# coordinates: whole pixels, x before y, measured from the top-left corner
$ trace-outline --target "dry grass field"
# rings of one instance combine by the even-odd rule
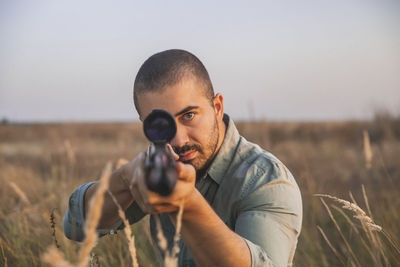
[[[379,117],[372,121],[364,122],[290,123],[267,122],[237,123],[241,134],[277,156],[285,163],[295,176],[302,192],[304,209],[303,226],[295,258],[295,266],[400,266],[400,119]],[[47,266],[42,260],[42,255],[56,240],[60,250],[69,262],[78,262],[80,244],[66,239],[62,232],[62,217],[66,209],[69,195],[79,185],[99,178],[106,163],[110,161],[115,165],[119,158],[132,159],[139,151],[143,151],[147,145],[140,125],[124,123],[86,124],[18,124],[0,125],[0,266]],[[101,238],[92,252],[91,266],[132,266],[127,240],[122,232]],[[149,222],[145,219],[137,225],[132,226],[139,266],[159,266],[159,258],[149,237],[147,227]],[[325,197],[319,197],[314,194],[328,194],[357,204],[365,213],[352,204]]]

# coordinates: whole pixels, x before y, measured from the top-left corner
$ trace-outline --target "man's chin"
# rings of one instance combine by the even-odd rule
[[[195,168],[196,172],[197,172],[203,169],[201,166],[200,169],[197,163],[196,165],[195,159],[185,160],[179,160],[181,159],[177,160],[185,164],[189,164],[193,166]]]
[[[177,160],[185,164],[189,164],[193,165],[192,162],[194,160]]]

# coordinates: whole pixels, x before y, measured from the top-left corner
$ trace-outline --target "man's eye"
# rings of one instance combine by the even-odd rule
[[[182,116],[184,120],[189,121],[193,119],[195,115],[195,113],[193,112],[189,112],[187,113],[186,113]]]

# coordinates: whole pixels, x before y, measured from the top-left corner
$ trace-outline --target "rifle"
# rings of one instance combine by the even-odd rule
[[[163,196],[167,196],[173,192],[177,179],[177,169],[175,161],[166,145],[175,137],[177,129],[175,119],[171,114],[164,110],[159,110],[155,109],[146,117],[143,123],[143,130],[148,140],[152,142],[154,149],[150,149],[145,161],[145,178],[148,189]]]

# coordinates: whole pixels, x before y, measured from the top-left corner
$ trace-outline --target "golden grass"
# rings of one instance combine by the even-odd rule
[[[179,252],[179,243],[181,227],[182,222],[182,218],[184,207],[184,202],[182,199],[182,202],[180,204],[176,219],[176,231],[174,237],[174,243],[173,247],[171,251],[172,257],[174,257],[176,258]]]
[[[382,231],[382,227],[374,223],[372,219],[368,216],[366,214],[356,203],[353,203],[339,198],[325,194],[314,194],[314,197],[315,196],[323,198],[328,198],[333,200],[341,204],[342,204],[342,208],[350,211],[354,213],[353,217],[359,220],[361,223],[366,225],[369,230],[374,231],[378,231],[378,232]],[[321,200],[323,203],[325,207],[327,207],[325,203]]]
[[[124,230],[125,235],[128,241],[129,250],[132,262],[132,267],[137,267],[138,263],[136,255],[136,249],[134,240],[134,236],[132,234],[129,222],[126,217],[125,213],[115,197],[109,190],[108,192],[118,209],[118,213],[124,224],[125,225]],[[119,164],[121,161],[120,159]]]
[[[4,251],[3,246],[1,243],[0,245],[2,258],[4,259],[4,266],[7,267],[8,267],[8,263],[7,258],[5,255]]]
[[[104,169],[96,191],[89,203],[89,211],[86,219],[84,228],[86,236],[79,254],[79,261],[77,266],[82,267],[87,265],[89,261],[90,257],[90,253],[96,242],[98,238],[96,230],[101,214],[103,204],[104,200],[104,194],[108,188],[110,176],[111,177],[112,165],[109,161]]]
[[[176,219],[176,229],[173,241],[174,241],[173,246],[170,251],[169,249],[168,251],[168,244],[167,240],[164,235],[162,229],[161,222],[158,216],[155,216],[155,220],[157,229],[157,237],[158,245],[163,252],[164,256],[164,262],[163,266],[170,267],[174,267],[178,265],[178,258],[177,256],[179,252],[179,243],[181,226],[182,216],[184,208],[184,202],[182,201],[179,207],[179,208]]]
[[[96,243],[98,236],[96,230],[101,214],[104,199],[104,195],[107,190],[118,210],[118,213],[124,224],[124,232],[128,241],[128,245],[133,267],[137,267],[139,266],[136,255],[136,249],[134,240],[128,219],[126,217],[124,211],[113,194],[108,190],[111,173],[112,164],[109,162],[105,167],[99,182],[99,185],[94,195],[89,203],[89,212],[85,224],[85,239],[79,252],[79,262],[75,265],[79,267],[98,265],[98,259],[96,255],[94,258],[91,252]],[[176,220],[176,232],[174,238],[174,244],[170,252],[168,251],[167,242],[165,237],[162,232],[161,225],[159,218],[156,216],[158,230],[159,244],[165,253],[164,266],[169,267],[176,267],[178,264],[178,260],[177,256],[179,252],[179,239],[183,209],[183,200],[179,207]],[[55,234],[55,226],[53,210],[50,216],[50,222],[52,230],[52,236],[54,237],[56,248],[51,245],[42,257],[43,261],[55,267],[65,267],[74,266],[74,265],[65,260],[63,254],[58,250],[59,246]],[[128,162],[124,159],[120,159],[116,167],[120,167]]]
[[[352,265],[362,266],[351,246],[349,242],[346,238],[341,228],[337,222],[329,207],[323,199],[324,198],[330,199],[342,205],[342,209],[347,210],[353,213],[353,217],[359,221],[368,241],[367,243],[363,237],[350,219],[345,213],[335,206],[334,208],[338,210],[355,231],[356,232],[364,247],[368,252],[375,267],[376,266],[391,266],[390,261],[388,257],[388,253],[397,253],[397,256],[400,256],[400,251],[398,246],[390,235],[384,232],[383,228],[374,222],[371,217],[372,215],[369,206],[368,200],[364,186],[362,186],[362,190],[365,203],[368,208],[370,215],[369,217],[364,210],[359,207],[351,193],[350,196],[354,202],[352,202],[345,200],[326,194],[315,194],[313,195],[319,197],[322,203],[328,213],[344,243],[348,251],[348,253],[351,257],[350,261]],[[318,225],[318,229],[331,250],[344,266],[345,265],[341,257],[324,232]],[[389,243],[389,246],[384,246],[380,236],[374,232],[382,233]]]
[[[85,238],[79,252],[79,260],[76,266],[81,267],[87,266],[90,260],[90,253],[95,245],[98,238],[96,230],[101,214],[103,204],[104,200],[104,194],[108,188],[110,176],[111,176],[112,165],[111,162],[108,162],[104,169],[101,177],[96,191],[89,203],[89,210],[85,224],[84,228],[85,234]],[[58,249],[51,246],[42,257],[45,262],[52,265],[57,267],[68,266],[74,266],[64,259],[63,255]]]
[[[42,256],[43,261],[55,267],[70,267],[74,266],[66,260],[65,261],[64,256],[61,251],[56,248],[55,246],[52,246],[48,248],[48,249]]]
[[[370,138],[368,132],[369,131],[364,130],[363,133],[363,143],[365,160],[365,164],[367,169],[369,169],[372,167],[372,163],[373,155],[370,142]]]
[[[239,131],[249,140],[272,152],[290,169],[297,181],[302,192],[304,211],[303,226],[294,260],[295,266],[358,266],[343,240],[344,236],[361,266],[400,266],[400,251],[399,246],[400,226],[399,199],[400,167],[398,160],[400,153],[400,125],[398,121],[373,121],[369,122],[304,123],[285,123],[263,122],[238,124]],[[122,158],[132,159],[148,145],[139,124],[52,124],[48,125],[0,125],[0,182],[6,186],[0,187],[0,266],[46,266],[41,257],[54,242],[49,216],[54,210],[55,235],[61,248],[52,256],[59,265],[79,262],[80,244],[64,238],[61,220],[68,203],[68,197],[77,186],[94,179],[107,162]],[[91,251],[92,266],[97,262],[102,266],[132,266],[132,257],[125,231],[110,235],[97,240],[97,244]],[[165,261],[158,258],[154,246],[149,238],[149,221],[146,217],[131,228],[136,248],[136,256],[139,266],[161,266]],[[349,208],[354,208],[351,204],[357,205],[366,214],[357,215],[352,209],[341,208],[345,205],[330,198],[324,198],[342,233],[342,237],[321,201],[312,195],[320,192],[347,201]],[[371,149],[374,153],[371,168],[367,169],[364,147],[364,129],[368,132]],[[9,182],[15,183],[23,194],[18,193]],[[353,192],[348,201],[344,195],[348,191]],[[383,229],[371,228],[370,221]],[[360,206],[354,199],[363,200]],[[337,255],[331,250],[336,249]],[[22,194],[28,201],[23,200]]]
[[[76,161],[75,151],[74,150],[72,146],[70,141],[67,139],[68,140],[64,140],[64,147],[66,151],[67,159],[70,165],[74,165]]]
[[[184,208],[184,201],[182,201],[179,206],[179,208],[178,212],[176,216],[176,229],[175,234],[173,240],[173,246],[170,251],[166,251],[164,262],[164,266],[167,267],[173,267],[178,266],[179,243],[180,237],[180,233],[182,220],[182,216]],[[160,228],[157,229],[160,230]]]
[[[168,244],[167,240],[164,235],[162,229],[160,218],[157,216],[154,217],[155,219],[157,231],[157,239],[158,245],[160,248],[164,253],[164,255],[167,255],[168,253]]]
[[[333,222],[345,245],[349,254],[352,258],[352,259],[357,266],[361,266],[361,265],[357,257],[348,241],[335,218],[332,214],[331,210],[330,209],[323,199],[321,197],[321,201],[326,209],[329,215],[329,216]]]
[[[320,232],[324,239],[327,243],[329,247],[342,264],[345,265],[345,264],[342,258],[339,254],[337,250],[335,248],[331,243],[325,233],[321,227],[317,225],[317,228]]]
[[[9,181],[11,182],[8,182],[9,185],[20,198],[26,205],[30,205],[31,204],[26,195],[20,188],[18,185],[13,182]]]
[[[136,249],[134,241],[134,237],[131,232],[129,221],[126,219],[124,211],[121,210],[123,209],[119,209],[118,212],[119,215],[123,221],[123,222],[125,225],[124,231],[128,241],[129,250],[132,260],[132,265],[133,267],[137,267],[138,265],[137,259],[136,256]]]

